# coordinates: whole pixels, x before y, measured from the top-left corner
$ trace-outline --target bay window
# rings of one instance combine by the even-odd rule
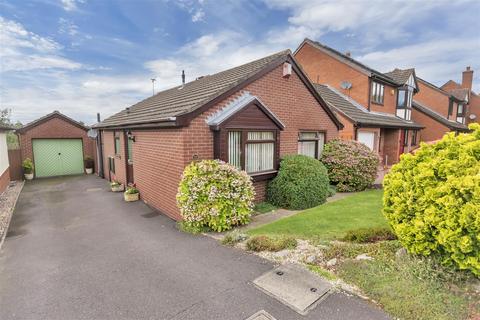
[[[276,131],[256,131],[236,130],[234,131],[228,131],[228,162],[236,167],[245,171],[250,174],[272,171],[275,169],[275,155],[276,147],[275,145]]]
[[[384,85],[374,81],[372,81],[371,96],[371,101],[377,104],[383,104],[384,102]]]
[[[325,141],[325,137],[324,133],[320,132],[300,132],[298,139],[298,154],[305,155],[314,158],[319,159],[321,155]]]

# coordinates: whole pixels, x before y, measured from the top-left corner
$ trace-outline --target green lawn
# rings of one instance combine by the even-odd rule
[[[387,226],[387,222],[381,212],[383,190],[368,190],[331,203],[324,204],[307,210],[290,217],[282,219],[277,221],[248,231],[250,235],[292,236],[297,238],[321,240],[325,240],[338,239],[343,237],[347,231],[354,229],[369,227],[378,227]]]

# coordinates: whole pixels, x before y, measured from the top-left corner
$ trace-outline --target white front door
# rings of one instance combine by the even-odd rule
[[[364,144],[372,150],[374,150],[375,144],[375,132],[359,131],[357,133],[357,141]]]

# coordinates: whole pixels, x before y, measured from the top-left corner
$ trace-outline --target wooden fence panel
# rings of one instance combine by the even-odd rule
[[[19,149],[13,150],[8,150],[8,154],[10,169],[10,178],[12,181],[17,180],[22,180],[23,178],[23,172],[21,164],[22,160],[21,159],[21,150]]]

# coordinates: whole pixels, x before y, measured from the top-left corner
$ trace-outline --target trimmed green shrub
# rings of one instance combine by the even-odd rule
[[[34,165],[31,159],[30,158],[26,158],[22,163],[22,167],[25,174],[31,174],[33,172],[34,166]]]
[[[480,275],[480,125],[473,124],[469,126],[472,132],[467,134],[448,133],[437,144],[422,144],[415,154],[402,155],[400,163],[394,165],[384,180],[384,207],[383,212],[402,244],[411,253],[427,256],[435,254],[441,256],[445,264],[472,271],[476,276]]]
[[[377,176],[377,172],[379,164],[379,159],[377,154],[371,150],[365,145],[356,141],[335,139],[326,144],[323,151],[321,160],[327,169],[330,182],[335,185],[338,192],[346,192],[361,191],[371,186],[374,182]]]
[[[247,250],[252,251],[258,252],[263,251],[271,251],[275,252],[280,251],[286,249],[292,249],[296,248],[297,244],[296,239],[291,237],[271,238],[267,236],[263,235],[258,235],[260,236],[255,236],[250,238],[246,243]]]
[[[267,197],[269,202],[276,206],[291,209],[304,209],[313,207],[324,203],[330,192],[330,189],[327,171],[321,162],[313,158],[302,155],[291,155],[283,157],[278,174],[269,184],[267,190]]]
[[[371,228],[361,228],[353,230],[348,231],[342,239],[344,241],[359,243],[369,243],[388,240],[395,240],[396,236],[390,228],[384,227],[373,227]]]
[[[253,186],[250,178],[246,172],[238,170],[233,166],[218,160],[204,160],[202,161],[193,162],[185,168],[179,187],[177,195],[177,203],[179,207],[185,224],[198,228],[206,227],[219,232],[231,229],[234,226],[242,225],[248,223],[253,208],[254,192]]]

